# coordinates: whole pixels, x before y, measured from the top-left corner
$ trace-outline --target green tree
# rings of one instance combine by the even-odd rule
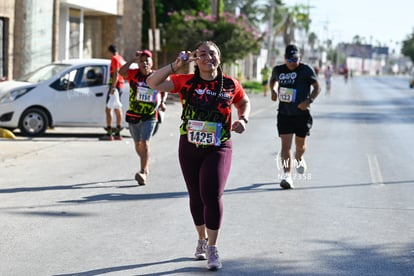
[[[409,36],[408,36],[406,40],[402,41],[402,44],[401,53],[405,56],[409,57],[414,64],[414,30],[413,33]]]
[[[224,11],[232,13],[235,13],[237,8],[238,9],[240,14],[244,14],[246,16],[246,20],[253,26],[258,27],[260,23],[263,16],[261,5],[257,0],[223,0],[224,4]]]
[[[268,24],[268,28],[267,33],[268,37],[267,44],[264,46],[267,48],[273,48],[272,39],[270,39],[282,33],[281,32],[282,26],[286,19],[287,15],[284,5],[281,0],[270,0],[263,5],[260,11],[263,15],[262,22]]]
[[[310,27],[309,6],[300,4],[301,5],[296,5],[292,7],[286,7],[284,8],[287,14],[287,16],[281,29],[285,45],[287,45],[296,41],[295,34],[296,30],[302,30],[308,33]]]
[[[184,0],[186,1],[179,0],[175,0],[161,1],[155,0],[155,5],[157,26],[162,30],[164,26],[168,23],[169,19],[168,14],[176,11],[187,10],[192,9],[200,11],[204,11],[206,13],[211,13],[211,0]],[[143,3],[142,40],[142,45],[148,45],[148,31],[150,28],[150,19],[149,0],[144,0]]]
[[[212,40],[219,46],[222,54],[221,59],[223,63],[232,63],[236,60],[244,57],[250,53],[258,53],[263,35],[248,23],[247,17],[242,14],[236,17],[233,13],[225,12],[221,14],[218,20],[212,16],[201,12],[197,12],[193,10],[187,11],[173,12],[169,14],[169,21],[165,28],[165,37],[166,41],[164,49],[169,52],[175,54],[182,50],[193,50],[193,48],[199,41],[206,40]]]
[[[268,0],[264,5],[261,11],[263,14],[262,22],[268,23],[267,39],[264,44],[265,48],[269,49],[268,62],[273,64],[276,60],[276,56],[280,54],[276,52],[276,42],[275,37],[282,36],[285,46],[296,41],[295,34],[297,30],[303,30],[306,34],[308,33],[311,21],[309,15],[309,11],[310,7],[306,5],[296,5],[292,7],[288,7],[280,0]]]
[[[271,22],[271,29],[269,35],[274,36],[283,35],[284,44],[287,45],[295,41],[295,32],[298,30],[303,30],[307,33],[309,30],[311,21],[309,16],[309,12],[310,6],[301,4],[290,7],[285,6],[280,0],[269,0],[264,6],[262,11],[263,15],[262,22]]]
[[[364,40],[364,38],[359,35],[355,35],[352,39],[352,44],[360,45],[363,44]]]

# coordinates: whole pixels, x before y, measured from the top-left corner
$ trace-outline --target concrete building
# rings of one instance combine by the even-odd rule
[[[117,45],[120,53],[128,58],[137,49],[141,48],[142,34],[142,13],[143,0],[90,0],[86,1],[78,0],[1,0],[0,5],[0,79],[11,79],[20,77],[43,65],[53,61],[74,58],[111,58],[106,48],[111,44]]]

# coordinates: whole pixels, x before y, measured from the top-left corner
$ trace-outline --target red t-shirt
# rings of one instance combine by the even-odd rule
[[[207,81],[200,79],[195,81],[194,74],[178,74],[169,76],[174,84],[174,89],[171,93],[178,93],[180,97],[183,108],[182,118],[183,122],[180,128],[180,134],[187,134],[187,126],[188,120],[193,120],[209,122],[216,122],[222,124],[221,139],[222,143],[230,138],[232,119],[231,120],[232,110],[231,105],[238,102],[243,99],[245,95],[245,91],[237,80],[227,75],[223,74],[223,86],[219,95],[218,93],[220,83],[218,79]]]
[[[112,74],[120,69],[126,62],[122,56],[118,54],[116,54],[111,58],[110,71],[110,82],[108,83],[112,84],[113,80],[112,78]],[[124,86],[124,79],[119,73],[118,76],[118,80],[116,84],[116,87],[119,88],[123,88]]]

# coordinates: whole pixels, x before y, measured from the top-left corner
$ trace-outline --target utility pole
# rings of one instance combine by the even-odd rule
[[[268,34],[267,42],[268,50],[266,59],[265,64],[273,64],[274,54],[274,35],[275,37],[274,32],[273,26],[274,22],[275,4],[276,3],[272,1],[271,3],[270,12],[270,16],[268,24],[268,31],[267,36]]]
[[[58,19],[59,19],[60,7],[60,1],[58,0],[54,0],[53,3],[53,24],[52,31],[52,61],[54,61],[58,60],[59,54],[59,27],[58,29],[59,24]]]
[[[155,5],[154,0],[149,0],[150,20],[150,25],[152,36],[152,51],[153,57],[152,55],[153,60],[153,64],[156,69],[158,68],[158,58],[156,38],[156,20]]]
[[[220,0],[211,0],[212,10],[212,15],[215,19],[215,21],[218,21],[219,20],[220,10]]]

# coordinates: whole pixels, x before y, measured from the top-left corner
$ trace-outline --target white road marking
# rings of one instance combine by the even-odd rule
[[[368,162],[370,173],[372,184],[379,185],[384,185],[383,178],[381,172],[381,171],[377,157],[375,154],[367,154]]]

